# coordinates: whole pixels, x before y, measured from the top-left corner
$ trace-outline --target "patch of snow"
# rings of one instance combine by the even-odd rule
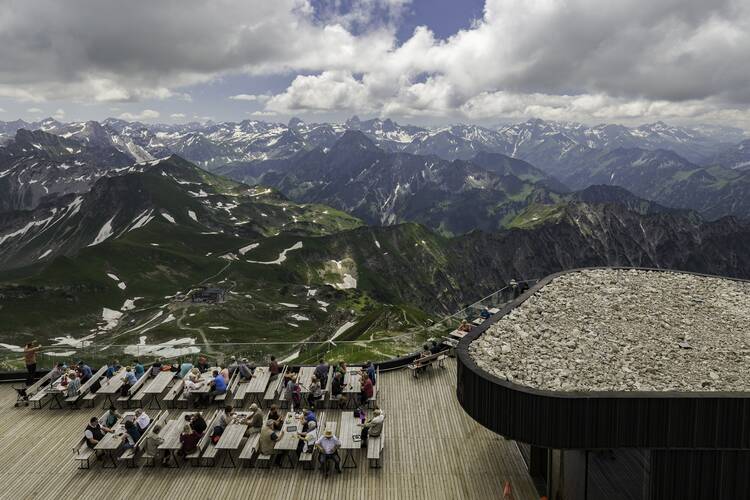
[[[163,217],[168,221],[173,224],[177,224],[176,223],[175,219],[168,213],[166,212],[161,212],[162,217]]]
[[[111,273],[107,273],[107,276],[111,278],[113,280],[118,282],[121,281],[118,276],[115,275]]]
[[[209,329],[218,330],[229,330],[229,328],[224,326],[210,326]]]
[[[291,308],[296,308],[300,306],[296,304],[286,303],[279,303],[279,305],[280,305]]]
[[[303,247],[303,243],[301,241],[296,243],[291,247],[286,249],[281,252],[276,260],[272,261],[265,262],[261,261],[256,261],[248,260],[247,262],[251,263],[269,265],[279,265],[287,259],[287,253],[291,251],[300,249]]]
[[[309,321],[310,319],[310,318],[303,315],[297,314],[293,314],[291,317],[296,320],[301,321]]]
[[[375,238],[374,242],[377,248],[380,249],[381,247],[381,246],[378,240],[376,239]]]
[[[135,301],[142,299],[144,297],[135,297],[132,299],[126,299],[123,305],[120,309],[122,311],[126,311],[133,310],[135,307]]]
[[[299,325],[294,323],[288,322],[287,324],[293,327],[298,328],[299,328]]]
[[[244,255],[251,250],[258,247],[260,243],[253,243],[249,245],[242,248],[238,250],[241,255]]]
[[[2,347],[13,352],[17,353],[21,353],[25,350],[22,347],[8,344],[0,343],[0,347]]]
[[[113,234],[112,229],[112,222],[115,216],[111,216],[113,217],[105,223],[100,230],[97,236],[92,243],[88,245],[89,247],[97,245],[101,243],[107,239]]]
[[[109,309],[105,307],[102,311],[102,319],[106,324],[99,329],[107,331],[112,329],[118,325],[119,319],[123,316],[122,312]]]
[[[128,287],[127,286],[124,282],[120,282],[116,285],[122,290],[124,290]]]
[[[196,222],[198,222],[197,216],[195,212],[191,210],[188,210],[188,214],[190,218],[194,220]]]
[[[337,330],[334,334],[329,340],[334,340],[349,329],[356,324],[356,322],[348,321],[343,325],[337,329]]]
[[[300,350],[297,350],[289,356],[281,360],[280,363],[286,363],[290,362],[299,357],[300,353]]]
[[[52,251],[53,250],[49,249],[47,250],[36,259],[39,260],[43,259],[49,255],[50,255]]]
[[[48,356],[57,357],[68,357],[73,355],[77,352],[75,351],[61,351],[57,352],[46,352],[44,353]]]
[[[199,353],[200,349],[194,346],[196,339],[190,338],[172,339],[163,343],[151,345],[146,345],[146,336],[141,336],[138,345],[133,345],[127,346],[124,350],[125,354],[136,356],[149,355],[156,357],[162,357],[169,358]]]

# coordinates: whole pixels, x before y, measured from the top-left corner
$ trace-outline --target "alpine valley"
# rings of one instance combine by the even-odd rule
[[[535,120],[492,128],[463,124],[433,129],[354,117],[342,124],[308,124],[294,118],[287,124],[258,122],[158,125],[112,119],[94,123],[0,121],[0,364],[18,364],[18,347],[32,337],[63,352],[166,355],[221,349],[227,344],[243,343],[242,352],[313,356],[299,345],[336,339],[324,349],[345,349],[334,341],[361,342],[357,357],[387,357],[413,350],[416,334],[405,341],[404,332],[415,332],[491,293],[512,279],[532,279],[567,268],[597,265],[663,267],[750,278],[750,186],[747,139],[737,129],[708,127],[690,129],[658,123],[632,128],[616,125],[589,126]],[[226,291],[224,302],[210,305],[188,301],[189,293],[205,285]]]

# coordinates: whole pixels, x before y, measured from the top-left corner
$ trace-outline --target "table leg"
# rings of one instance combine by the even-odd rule
[[[231,450],[224,450],[222,451],[223,455],[222,463],[221,467],[224,468],[236,468],[236,465],[232,455]],[[226,464],[227,462],[227,458],[230,460],[228,460],[231,464],[231,466],[227,466]]]
[[[345,468],[357,468],[357,464],[355,459],[354,458],[352,449],[346,449],[344,463],[343,461],[342,467]],[[351,462],[352,465],[346,465]]]
[[[104,399],[102,408],[104,409],[114,405],[114,403],[111,398],[112,396],[112,394],[106,394]]]
[[[284,451],[282,455],[282,456],[279,467],[283,469],[293,469],[294,465],[291,456],[291,452],[289,451]],[[289,465],[290,466],[286,467],[284,465],[285,457],[287,462],[288,460]]]
[[[106,450],[105,453],[105,458],[109,460],[109,461],[112,465],[113,466],[109,467],[106,465],[107,461],[103,462],[102,467],[105,468],[116,468],[117,466],[113,451],[111,450]]]
[[[166,467],[170,468],[180,468],[180,466],[178,460],[178,456],[176,450],[168,450],[169,454],[169,455],[172,459],[171,461],[175,465],[170,465]]]
[[[53,394],[54,398],[54,402],[57,406],[58,409],[62,409],[62,405],[60,401],[60,394],[56,392],[56,393]],[[52,402],[50,402],[50,408],[52,408]]]

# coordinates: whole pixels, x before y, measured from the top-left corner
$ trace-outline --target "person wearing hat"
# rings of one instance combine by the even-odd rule
[[[298,432],[297,436],[299,440],[297,448],[297,452],[298,456],[304,453],[312,452],[314,445],[318,438],[317,423],[316,421],[310,421],[307,425],[307,432]]]
[[[319,451],[319,457],[321,469],[326,477],[328,476],[328,470],[327,463],[329,460],[333,460],[337,472],[341,474],[341,465],[338,453],[341,443],[331,430],[327,429],[320,438],[316,441],[315,446]]]
[[[251,404],[249,409],[250,413],[245,419],[243,423],[248,426],[245,435],[248,437],[254,434],[261,432],[263,425],[264,420],[262,413],[256,403]]]
[[[373,413],[372,417],[362,424],[361,439],[362,447],[366,449],[368,437],[377,437],[381,435],[383,427],[384,416],[382,411],[380,408],[376,408]]]

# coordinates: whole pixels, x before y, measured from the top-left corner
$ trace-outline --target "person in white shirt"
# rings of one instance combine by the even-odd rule
[[[149,416],[140,408],[135,411],[136,419],[136,423],[139,428],[141,432],[145,431],[150,424],[151,420]]]
[[[299,441],[297,449],[297,454],[312,452],[315,444],[318,438],[317,422],[311,420],[308,424],[308,432],[299,432],[298,437]]]

